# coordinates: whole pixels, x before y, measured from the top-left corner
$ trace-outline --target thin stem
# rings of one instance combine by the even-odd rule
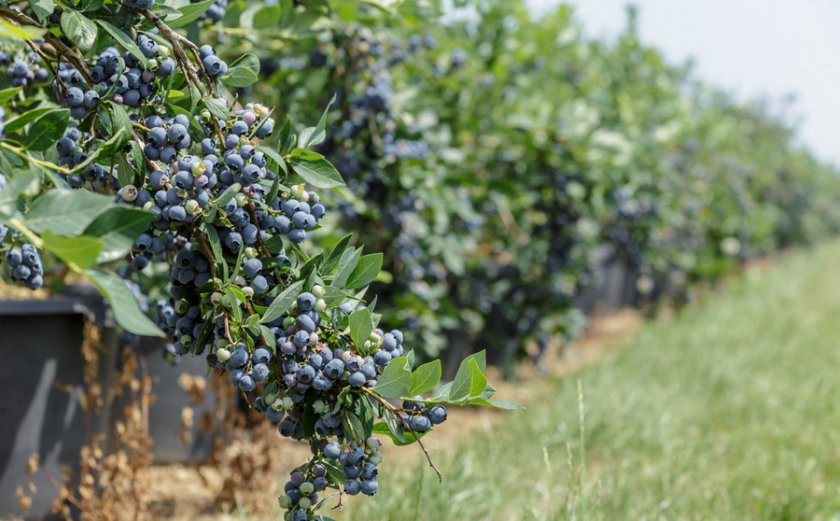
[[[42,239],[35,234],[30,230],[22,222],[15,218],[10,218],[8,224],[20,233],[29,240],[31,244],[40,249],[43,249],[43,243]]]
[[[43,36],[46,42],[53,46],[57,53],[64,56],[77,68],[84,78],[90,84],[95,83],[92,78],[85,62],[76,55],[71,48],[70,48],[51,32],[47,31]],[[25,15],[5,7],[0,7],[0,16],[21,25],[25,25],[43,28],[39,23]]]
[[[425,456],[430,466],[435,472],[438,478],[439,482],[442,482],[442,475],[432,460],[430,454],[425,447],[420,438],[420,437],[400,413],[400,410],[395,407],[372,390],[366,387],[362,387],[363,391],[365,392],[375,400],[386,408],[390,412],[399,418],[404,427],[408,429],[414,437]]]
[[[22,149],[5,142],[0,142],[0,147],[4,148],[33,164],[50,169],[63,174],[69,174],[71,170],[48,161],[40,160],[29,155]]]

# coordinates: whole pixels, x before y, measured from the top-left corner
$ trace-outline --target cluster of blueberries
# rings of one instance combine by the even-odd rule
[[[6,255],[5,260],[11,271],[12,281],[24,283],[29,289],[40,289],[43,285],[43,268],[40,255],[35,246],[28,244],[24,244],[19,248],[16,247],[9,250]]]
[[[223,19],[228,5],[228,0],[215,0],[214,2],[204,14],[202,14],[199,20],[209,20],[212,24]],[[191,0],[191,3],[196,3],[203,0]]]
[[[60,165],[72,168],[87,160],[87,155],[81,147],[81,141],[84,135],[77,127],[70,126],[65,131],[63,137],[56,142],[56,148],[59,158]],[[82,188],[87,180],[97,191],[108,182],[114,187],[119,188],[119,183],[116,176],[111,177],[108,171],[99,164],[92,163],[80,174],[60,174],[68,183],[71,188]],[[113,169],[119,169],[116,164]]]
[[[39,55],[33,52],[27,53],[24,57],[15,59],[6,52],[0,51],[0,65],[5,65],[7,74],[9,78],[11,85],[17,87],[25,87],[37,83],[45,82],[49,77],[49,72],[47,68],[41,65],[42,61]]]
[[[412,401],[422,399],[418,396],[410,400],[403,401],[403,410],[409,411],[406,421],[411,430],[415,432],[422,433],[429,431],[433,425],[437,425],[444,422],[447,418],[447,409],[442,405],[435,405],[430,408],[425,404],[419,401]]]
[[[328,484],[326,463],[341,465],[344,476],[343,491],[349,495],[356,495],[360,493],[372,497],[378,489],[378,465],[383,461],[380,452],[381,442],[376,438],[370,437],[363,444],[353,443],[348,444],[344,447],[334,440],[312,447],[329,460],[323,463],[318,462],[292,472],[289,480],[284,487],[284,495],[279,498],[280,506],[290,511],[287,518],[293,521],[305,521],[309,519],[307,511],[318,503],[318,493],[325,490]]]
[[[144,34],[139,34],[136,41],[138,47],[148,60],[146,70],[135,56],[128,52],[121,54],[116,48],[110,47],[104,50],[93,63],[90,72],[94,85],[88,86],[83,76],[73,65],[67,62],[60,63],[58,67],[58,79],[53,81],[53,87],[70,111],[74,119],[81,120],[97,106],[102,95],[110,92],[112,101],[132,107],[138,107],[143,100],[152,99],[156,92],[155,79],[168,77],[175,70],[175,61],[168,55],[170,50]]]
[[[123,3],[124,7],[131,10],[148,10],[152,9],[155,3],[155,0],[124,0]]]

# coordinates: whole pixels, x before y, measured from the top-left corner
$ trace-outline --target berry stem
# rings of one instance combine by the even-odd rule
[[[12,145],[7,142],[4,141],[0,142],[0,146],[27,161],[38,166],[50,169],[57,172],[65,174],[69,174],[71,170],[48,161],[41,160],[33,157],[28,154],[22,149]]]
[[[76,55],[71,48],[66,45],[57,37],[48,30],[44,33],[43,37],[55,50],[59,54],[63,56],[75,66],[90,85],[95,83],[92,78],[85,62]],[[21,25],[25,25],[44,28],[41,24],[21,13],[16,12],[6,7],[0,7],[0,16]]]
[[[442,475],[438,468],[435,465],[428,451],[425,447],[420,437],[400,413],[400,410],[377,394],[371,389],[363,386],[363,391],[365,392],[389,411],[393,414],[400,420],[404,427],[408,429],[414,437],[425,456],[430,466],[435,472],[438,478],[439,482],[442,482]]]

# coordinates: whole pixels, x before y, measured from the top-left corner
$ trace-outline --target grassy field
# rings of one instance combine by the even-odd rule
[[[445,480],[440,486],[426,465],[388,466],[380,479],[380,491],[374,500],[354,500],[337,519],[406,521],[547,519],[667,520],[840,520],[840,245],[833,244],[787,257],[772,268],[753,271],[669,322],[647,324],[630,347],[613,352],[606,360],[574,376],[546,381],[543,398],[527,404],[528,410],[501,416],[491,432],[480,433],[435,456]]]

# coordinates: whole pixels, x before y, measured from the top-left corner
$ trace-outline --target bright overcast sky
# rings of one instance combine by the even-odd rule
[[[788,94],[796,95],[794,114],[800,118],[800,138],[820,157],[840,166],[840,32],[840,0],[635,0],[634,4],[639,7],[639,27],[643,40],[662,49],[672,62],[681,62],[694,57],[696,74],[703,80],[734,92],[743,98],[766,96],[777,100]],[[625,0],[574,0],[566,2],[573,4],[589,35],[614,35],[625,26]],[[527,0],[536,12],[558,4],[560,0]]]

